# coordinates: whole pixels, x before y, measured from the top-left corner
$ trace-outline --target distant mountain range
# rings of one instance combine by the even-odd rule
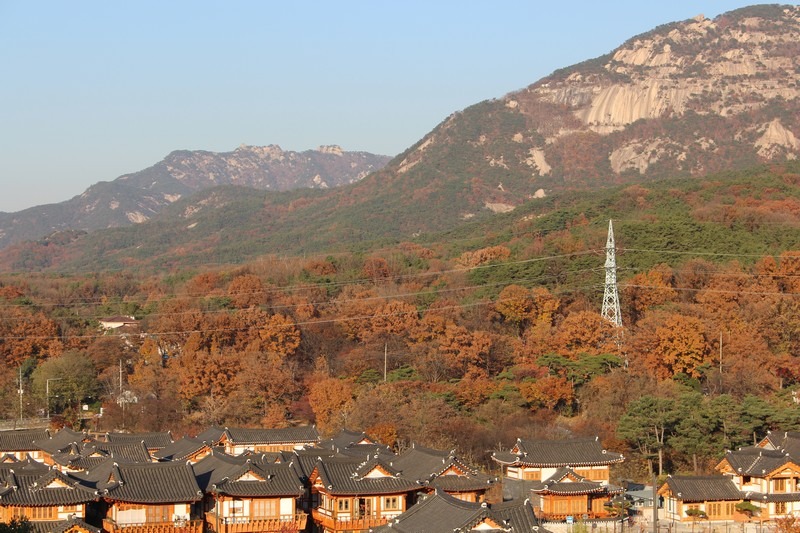
[[[91,231],[146,222],[159,213],[164,207],[202,190],[225,185],[234,185],[262,190],[283,191],[299,188],[325,189],[357,182],[369,173],[381,169],[391,157],[363,152],[347,152],[334,145],[302,152],[284,151],[277,144],[263,147],[243,145],[231,152],[187,151],[175,151],[153,166],[135,173],[123,175],[110,182],[100,182],[90,187],[82,194],[64,202],[33,207],[16,213],[0,213],[0,248],[23,240],[38,239],[58,231],[71,230]]]
[[[702,16],[661,26],[629,40],[609,54],[558,71],[524,89],[454,113],[413,146],[377,171],[381,160],[367,162],[349,177],[352,184],[325,190],[254,194],[231,188],[206,189],[190,197],[189,183],[222,184],[213,155],[198,156],[187,168],[169,159],[137,175],[135,190],[158,189],[128,204],[112,208],[111,194],[97,201],[63,205],[63,213],[90,220],[93,210],[116,211],[115,225],[149,219],[133,228],[93,232],[90,237],[71,233],[56,244],[51,240],[39,246],[57,246],[44,262],[5,261],[19,266],[118,265],[149,261],[180,262],[180,257],[214,249],[221,257],[237,260],[266,253],[319,252],[349,246],[412,240],[419,235],[453,230],[470,222],[489,221],[501,214],[514,214],[521,206],[546,205],[545,199],[565,192],[683,177],[701,179],[708,174],[797,159],[800,147],[800,6],[760,5],[731,11],[711,20]],[[95,186],[124,188],[133,178],[124,176],[112,183]],[[10,242],[8,218],[0,218],[4,242]],[[39,257],[35,245],[25,248],[26,257]],[[150,195],[157,207],[147,208]],[[366,170],[377,170],[359,181]],[[232,156],[219,153],[220,162]],[[225,183],[253,186],[232,180]]]

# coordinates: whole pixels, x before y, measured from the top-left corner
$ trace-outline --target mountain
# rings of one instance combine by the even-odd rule
[[[318,252],[356,246],[365,248],[380,242],[412,240],[423,234],[451,231],[470,223],[503,223],[547,205],[546,198],[570,192],[674,178],[704,179],[708,174],[797,159],[800,145],[800,6],[763,5],[738,9],[710,20],[702,16],[661,26],[629,40],[607,55],[559,70],[528,87],[456,112],[381,170],[354,184],[326,191],[251,194],[244,190],[216,189],[176,202],[151,222],[127,229],[96,232],[90,236],[69,235],[52,265],[132,264],[154,258],[175,265],[181,257],[213,250],[217,257],[237,260],[266,253]]]
[[[0,248],[22,240],[40,238],[58,231],[75,230],[89,231],[113,227],[123,227],[148,221],[167,206],[198,191],[224,185],[235,185],[262,190],[283,191],[298,188],[326,189],[356,182],[371,172],[380,169],[389,161],[390,157],[362,152],[347,152],[336,146],[323,146],[318,149],[301,152],[285,151],[275,145],[260,147],[243,145],[231,152],[187,151],[174,151],[159,163],[144,170],[121,176],[112,182],[100,182],[88,188],[83,194],[61,203],[33,207],[16,213],[0,213]]]

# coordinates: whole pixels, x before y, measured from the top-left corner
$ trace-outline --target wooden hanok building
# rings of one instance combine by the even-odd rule
[[[744,494],[739,491],[729,476],[669,476],[666,481],[659,489],[658,494],[664,498],[665,517],[670,520],[683,521],[693,521],[697,519],[697,515],[692,513],[692,509],[710,520],[735,520],[743,517],[737,516],[736,504],[742,501]]]
[[[725,456],[715,468],[731,481],[734,487],[742,493],[745,499],[760,508],[759,519],[764,520],[792,516],[800,512],[800,463],[784,449],[757,446],[743,448],[733,451],[727,451]]]
[[[0,468],[0,522],[7,523],[14,519],[28,519],[34,531],[38,530],[81,533],[99,533],[99,529],[91,526],[85,522],[87,505],[96,499],[95,492],[80,485],[77,480],[71,478],[57,470],[28,461],[19,463],[19,468]]]
[[[28,457],[38,461],[43,461],[44,455],[42,449],[36,442],[50,440],[50,432],[46,429],[26,429],[20,430],[0,431],[0,454],[7,455],[13,455],[18,459],[22,460]]]
[[[596,438],[561,440],[528,440],[518,439],[510,451],[495,451],[491,457],[502,466],[505,479],[519,481],[530,493],[537,516],[547,520],[563,520],[569,517],[590,519],[607,518],[613,515],[610,506],[613,496],[623,492],[622,488],[610,484],[610,466],[625,461],[620,453],[607,452]]]
[[[200,487],[206,495],[204,501],[206,527],[217,533],[260,533],[305,530],[308,515],[298,508],[299,499],[305,492],[305,487],[290,463],[275,463],[263,456],[232,456],[216,451],[193,466]]]
[[[411,508],[385,525],[375,529],[374,533],[431,533],[454,532],[458,533],[477,532],[546,532],[540,527],[529,500],[499,503],[491,505],[485,503],[467,502],[453,497],[437,489],[434,493],[424,496]]]
[[[318,531],[322,533],[364,532],[381,525],[401,514],[410,506],[416,491],[421,489],[421,484],[416,481],[401,477],[399,472],[382,460],[375,457],[364,459],[340,456],[320,459],[309,476],[313,506],[312,516]]]
[[[467,465],[456,456],[454,451],[441,451],[420,446],[414,444],[390,461],[390,465],[400,471],[405,478],[417,480],[423,485],[424,492],[433,492],[439,490],[461,500],[472,502],[481,502],[485,500],[486,492],[496,483],[496,478],[483,474]]]
[[[163,432],[131,433],[122,433],[106,432],[105,439],[107,443],[125,445],[132,445],[142,443],[150,454],[156,453],[174,442],[170,431]]]
[[[289,451],[315,445],[320,441],[319,433],[314,426],[299,426],[284,428],[226,428],[225,433],[220,443],[224,445],[226,453],[237,455],[247,452],[256,452],[254,453]]]
[[[124,464],[109,460],[83,475],[83,484],[95,488],[100,498],[97,515],[103,516],[103,531],[109,533],[203,533],[202,500],[203,496],[190,463],[174,462]]]

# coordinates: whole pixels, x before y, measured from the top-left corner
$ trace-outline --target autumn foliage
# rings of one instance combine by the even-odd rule
[[[0,279],[0,302],[4,310],[0,326],[0,391],[5,418],[19,417],[17,395],[21,373],[24,415],[32,417],[47,406],[67,412],[81,403],[104,409],[104,417],[83,420],[101,430],[195,430],[211,424],[278,427],[314,422],[324,435],[346,428],[367,431],[382,443],[400,448],[413,442],[439,447],[464,446],[477,462],[485,460],[485,451],[523,435],[597,434],[627,450],[633,475],[661,468],[701,470],[713,462],[715,450],[751,443],[754,432],[800,428],[791,392],[800,386],[800,281],[800,252],[717,263],[698,258],[619,273],[624,328],[618,329],[600,316],[596,278],[570,284],[563,257],[557,257],[526,278],[513,269],[530,268],[511,261],[513,248],[498,245],[451,254],[407,243],[387,253],[246,265],[187,274],[124,276],[112,273],[89,276],[32,276],[23,281],[10,274]],[[55,373],[61,361],[84,360],[88,382],[62,383]],[[138,323],[130,329],[103,330],[98,320],[118,314],[134,315]],[[584,238],[562,241],[560,251],[579,250]],[[513,282],[491,282],[495,271],[514,277]],[[523,250],[540,249],[536,235]],[[588,228],[585,219],[574,217],[576,227]],[[714,444],[705,448],[698,435]]]

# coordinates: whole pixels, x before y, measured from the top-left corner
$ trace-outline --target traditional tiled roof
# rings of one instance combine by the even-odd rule
[[[547,467],[570,466],[575,467],[608,465],[624,461],[624,457],[620,454],[606,451],[596,437],[592,438],[563,440],[528,440],[518,439],[514,447],[509,452],[497,451],[493,453],[492,458],[499,463],[506,465],[518,465],[534,467]]]
[[[67,520],[51,521],[33,521],[29,522],[30,528],[30,533],[73,533],[78,532],[97,533],[101,533],[101,529],[87,523],[79,518],[72,518]]]
[[[13,470],[15,473],[43,474],[50,470],[50,467],[38,461],[31,459],[29,455],[24,459],[0,464],[0,474]]]
[[[325,450],[314,448],[279,452],[280,459],[279,462],[290,464],[297,471],[299,479],[307,480],[316,466],[317,462],[325,458],[329,458],[339,455],[331,450]]]
[[[390,464],[401,472],[402,476],[411,479],[416,480],[433,487],[437,487],[449,492],[485,490],[496,480],[482,473],[467,465],[455,456],[454,451],[441,451],[414,445],[391,460]]]
[[[63,451],[52,455],[54,462],[74,470],[88,470],[111,458],[120,462],[133,463],[138,462],[147,463],[152,461],[149,451],[142,442],[126,444],[122,443],[111,443],[94,441],[80,446],[73,444]]]
[[[290,463],[276,463],[255,457],[231,456],[221,452],[215,452],[195,464],[193,468],[201,490],[240,497],[299,496],[304,492],[304,486],[296,471]],[[267,459],[266,455],[260,458]]]
[[[367,436],[366,433],[347,430],[348,429],[343,429],[337,434],[318,443],[318,447],[337,450],[346,448],[358,444],[375,444],[374,440]]]
[[[154,450],[161,449],[175,442],[170,432],[166,432],[134,433],[106,433],[105,437],[108,443],[121,444],[136,444],[143,442],[146,448],[150,450]]]
[[[106,499],[131,503],[168,503],[198,501],[202,498],[202,492],[198,484],[192,467],[189,463],[177,462],[144,463],[130,464],[118,463],[109,460],[83,475],[75,474],[85,485],[95,488]]]
[[[791,462],[792,460],[788,453],[782,450],[769,449],[757,447],[746,447],[733,451],[727,451],[723,463],[727,462],[731,469],[738,474],[743,475],[749,475],[759,477],[765,476]]]
[[[97,499],[94,491],[80,485],[77,481],[54,469],[50,469],[43,473],[17,473],[12,470],[4,471],[0,483],[0,505],[7,506],[48,506],[81,504]]]
[[[773,493],[769,494],[757,492],[751,492],[747,491],[742,493],[744,499],[752,501],[777,502],[796,502],[800,501],[800,493],[796,492],[790,493]]]
[[[387,446],[379,444],[356,444],[345,448],[333,450],[337,455],[355,458],[362,458],[377,457],[389,462],[396,458],[396,454]]]
[[[535,515],[531,502],[527,499],[518,499],[490,505],[492,513],[504,519],[506,524],[512,527],[512,531],[517,532],[530,532],[549,533],[549,531],[541,527],[538,520]]]
[[[50,435],[46,429],[27,429],[23,430],[18,430],[0,431],[0,452],[29,451],[39,450],[40,448],[34,443],[35,441],[49,439]]]
[[[481,491],[488,490],[497,480],[487,475],[479,474],[472,476],[448,475],[440,475],[427,482],[427,486],[445,491],[449,493]]]
[[[473,531],[478,527],[480,531],[495,532],[532,532],[539,528],[529,501],[516,501],[492,505],[462,501],[438,490],[435,493],[424,497],[416,504],[387,524],[375,529],[375,533],[435,533],[450,532],[457,533]]]
[[[42,450],[51,455],[55,454],[66,449],[73,444],[80,444],[89,439],[88,435],[83,432],[77,432],[65,427],[59,430],[55,435],[37,439],[34,443],[38,449]]]
[[[296,427],[266,429],[256,428],[225,428],[225,432],[230,443],[234,445],[280,444],[292,444],[315,443],[319,442],[319,434],[315,427],[311,426],[300,426]]]
[[[719,501],[737,501],[743,499],[743,493],[737,489],[730,477],[726,476],[669,476],[664,486],[659,490],[659,494],[664,494],[668,491],[678,500],[686,502]]]
[[[592,494],[607,494],[622,493],[623,488],[610,485],[604,485],[592,481],[587,480],[575,482],[559,482],[538,487],[532,488],[532,492],[540,494],[569,495]]]
[[[364,494],[400,494],[421,488],[420,483],[395,475],[392,468],[376,459],[360,462],[351,458],[334,457],[318,461],[310,477],[313,483],[317,478],[325,488],[327,493],[337,495]],[[387,473],[388,475],[373,476],[375,472]]]
[[[199,438],[184,437],[153,453],[153,456],[160,461],[183,461],[191,457],[206,448],[211,449],[211,445],[210,441],[206,441]]]
[[[624,488],[613,485],[596,482],[579,475],[573,469],[566,467],[559,467],[548,479],[541,481],[530,481],[530,490],[535,493],[542,494],[567,495],[592,494],[604,494],[611,495],[624,493]]]
[[[195,438],[199,441],[211,444],[218,444],[222,439],[225,434],[226,429],[213,426],[198,434]]]
[[[758,443],[758,447],[766,449],[780,450],[786,452],[796,461],[800,461],[800,432],[796,431],[768,431],[766,436]]]

